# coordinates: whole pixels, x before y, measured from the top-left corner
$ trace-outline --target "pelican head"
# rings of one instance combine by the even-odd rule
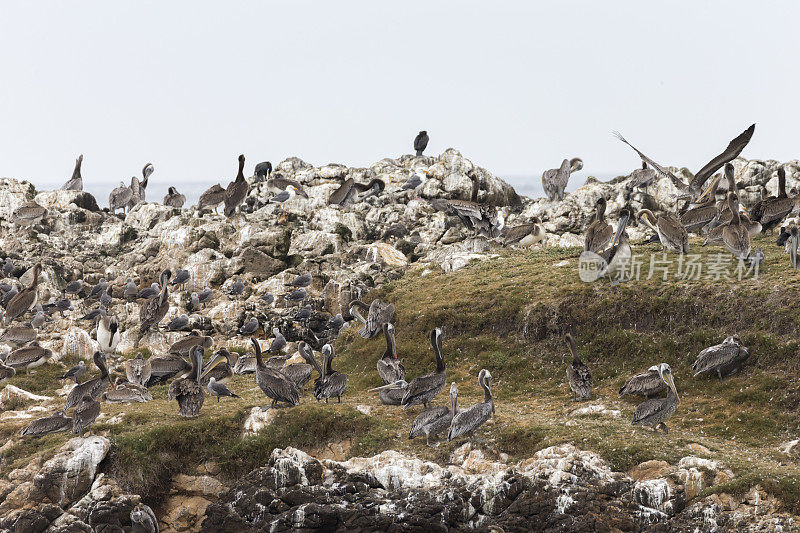
[[[389,323],[387,325],[387,330],[390,334],[394,335],[395,331],[393,324]]]
[[[458,394],[458,388],[455,382],[452,382],[451,385],[449,393],[451,398],[451,400],[455,400],[457,398]]]
[[[224,348],[218,350],[212,359],[201,373],[200,378],[201,379],[207,375],[212,369],[221,364],[225,363],[229,363],[229,352]]]
[[[143,167],[142,174],[143,174],[143,178],[146,179],[154,172],[154,167],[152,163],[148,163]]]
[[[712,179],[710,183],[702,193],[697,199],[695,203],[701,203],[707,196],[711,196],[713,191],[714,193],[722,177],[722,174],[716,174]]]
[[[333,354],[333,350],[331,345],[330,344],[326,344],[322,347],[322,351],[323,355],[328,356],[332,356]]]
[[[582,159],[578,158],[574,158],[570,160],[570,173],[576,172],[580,171],[583,167],[583,163]]]
[[[659,374],[661,378],[670,388],[675,395],[678,402],[680,402],[677,391],[675,386],[673,377],[670,366],[665,363],[661,363],[658,367]]]

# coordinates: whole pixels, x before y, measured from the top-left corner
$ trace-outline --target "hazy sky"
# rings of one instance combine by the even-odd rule
[[[105,207],[109,183],[130,179],[149,160],[156,166],[150,199],[160,198],[166,186],[174,184],[189,194],[208,183],[233,179],[238,153],[246,154],[248,174],[256,162],[295,155],[315,164],[335,162],[361,166],[385,157],[409,153],[417,130],[428,129],[431,139],[427,153],[436,154],[451,146],[499,176],[528,176],[537,184],[544,169],[556,167],[564,157],[582,156],[586,166],[579,176],[620,174],[638,166],[636,155],[609,134],[616,129],[659,162],[698,169],[753,121],[759,125],[743,156],[787,160],[800,156],[797,133],[800,41],[797,34],[800,4],[793,2],[574,2],[296,1],[275,2],[0,2],[0,176],[28,178],[41,188],[61,185],[70,175],[76,155],[84,153],[84,184]]]

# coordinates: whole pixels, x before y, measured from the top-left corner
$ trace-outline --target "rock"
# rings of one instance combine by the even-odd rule
[[[0,409],[3,409],[4,403],[14,398],[17,398],[29,401],[34,401],[38,402],[51,400],[54,398],[47,396],[34,394],[19,388],[13,385],[7,384],[0,393]]]
[[[655,460],[650,460],[639,464],[630,470],[628,474],[631,478],[637,481],[645,481],[663,477],[666,477],[672,469],[671,465],[665,461]]]
[[[99,436],[90,437],[76,437],[69,440],[52,459],[48,460],[34,478],[34,482],[38,490],[44,493],[50,501],[62,507],[76,501],[86,493],[91,486],[97,472],[98,465],[105,457],[110,447],[110,442],[107,438]]]
[[[264,411],[259,407],[253,407],[250,413],[243,424],[244,436],[255,434],[265,427],[271,424],[275,418],[277,413],[275,409],[269,409]]]
[[[67,331],[64,337],[62,352],[63,356],[72,357],[77,357],[86,361],[91,361],[93,356],[96,351],[100,351],[100,347],[98,342],[90,337],[89,333],[82,329],[76,326],[72,326]]]

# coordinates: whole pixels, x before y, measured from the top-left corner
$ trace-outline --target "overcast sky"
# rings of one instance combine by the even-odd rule
[[[248,174],[256,162],[296,155],[313,164],[336,162],[359,167],[386,157],[409,153],[417,130],[428,129],[431,140],[426,153],[436,154],[450,146],[500,176],[513,176],[514,185],[539,184],[542,170],[557,167],[563,157],[582,156],[586,165],[579,178],[624,174],[639,165],[634,153],[609,134],[616,129],[658,162],[698,169],[753,121],[758,126],[744,157],[786,160],[800,156],[798,137],[798,73],[800,4],[793,2],[618,2],[354,1],[208,2],[0,2],[0,176],[31,179],[39,188],[59,186],[70,176],[75,157],[84,153],[84,184],[105,207],[109,184],[136,175],[147,161],[155,163],[151,200],[159,198],[170,184],[195,197],[201,186],[234,178],[238,153],[246,154]]]

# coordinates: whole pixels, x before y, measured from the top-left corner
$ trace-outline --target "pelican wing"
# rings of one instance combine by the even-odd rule
[[[377,299],[372,302],[370,306],[366,324],[366,330],[370,333],[370,337],[374,336],[382,327],[384,323],[390,322],[393,318],[395,309],[394,304],[390,303],[386,304]]]
[[[397,360],[385,358],[383,358],[377,361],[377,369],[381,378],[385,384],[390,384],[400,380],[405,380],[406,372],[403,364]]]
[[[771,197],[765,199],[761,202],[758,221],[765,224],[782,219],[790,214],[794,207],[794,198],[777,198]]]
[[[443,420],[452,418],[449,407],[439,406],[427,409],[420,413],[413,421],[409,433],[409,437],[418,437],[424,435],[424,429],[433,425],[437,425],[437,423]]]
[[[535,223],[526,223],[528,224],[523,224],[509,228],[503,230],[503,244],[506,245],[518,243],[524,238],[532,233],[536,230],[537,224]]]
[[[457,413],[453,416],[447,440],[451,440],[469,432],[473,431],[479,427],[489,419],[492,413],[492,404],[489,402],[481,402]]]
[[[588,227],[586,232],[584,250],[592,251],[598,253],[606,248],[611,242],[613,235],[613,229],[611,225],[604,221],[596,220]]]
[[[737,344],[729,343],[723,343],[709,347],[701,351],[697,359],[692,367],[695,376],[701,373],[714,370],[718,368],[734,361],[738,357],[740,348]]]
[[[635,394],[648,396],[660,393],[666,390],[667,386],[660,377],[659,372],[655,370],[651,370],[633,376],[627,380],[619,392],[620,396],[631,394]]]
[[[328,204],[331,205],[335,204],[338,205],[342,205],[352,192],[355,184],[354,178],[349,178],[335,191],[331,195],[328,200]]]
[[[335,372],[328,376],[315,392],[315,396],[319,399],[335,397],[341,396],[345,392],[347,381],[347,375],[340,372]]]
[[[692,188],[700,190],[707,179],[725,164],[737,157],[747,145],[752,137],[755,128],[755,124],[752,125],[731,141],[723,152],[715,157],[695,174],[691,181]]]
[[[613,135],[621,141],[629,146],[638,154],[642,161],[648,164],[656,173],[660,177],[664,177],[669,178],[678,189],[686,189],[687,185],[683,181],[678,178],[671,172],[654,161],[640,151],[630,143],[618,132],[613,132]]]
[[[746,259],[749,255],[751,246],[750,241],[750,237],[747,229],[743,224],[731,225],[724,226],[722,233],[722,240],[728,250],[738,259]]]
[[[415,400],[433,391],[437,392],[444,388],[446,378],[443,374],[431,373],[413,379],[409,384],[401,401],[401,405],[407,406],[415,404]]]
[[[651,417],[663,411],[668,406],[667,398],[657,398],[648,400],[638,405],[635,410],[632,421],[634,425],[645,422]]]

